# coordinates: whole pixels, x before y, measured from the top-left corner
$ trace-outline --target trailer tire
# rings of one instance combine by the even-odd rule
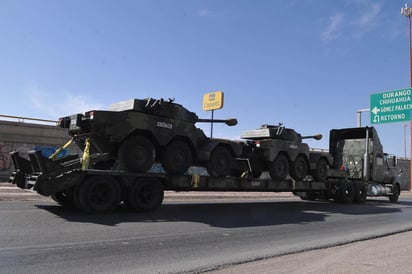
[[[354,193],[355,191],[354,197],[354,201],[357,203],[363,203],[366,201],[367,197],[367,186],[363,183],[354,183]]]
[[[231,153],[224,147],[223,146],[219,146],[214,149],[211,153],[210,157],[207,163],[207,170],[210,176],[217,177],[224,177],[229,175],[231,171],[232,167],[232,163],[233,159]]]
[[[307,176],[308,170],[308,164],[304,156],[303,155],[299,155],[295,160],[295,161],[291,163],[289,172],[292,178],[296,180],[297,181],[301,181]]]
[[[64,207],[71,208],[76,207],[73,196],[65,192],[58,192],[56,193],[55,193],[50,196],[53,200],[59,204]]]
[[[314,201],[316,200],[318,196],[316,192],[314,191],[308,191],[306,192],[294,192],[294,195],[297,195],[301,200],[310,201]]]
[[[121,200],[121,190],[120,185],[117,180],[113,177],[107,176],[94,176],[88,178],[80,185],[78,193],[78,203],[81,210],[87,213],[108,213],[114,210],[119,204]]]
[[[289,166],[288,160],[286,156],[282,154],[279,154],[273,162],[269,164],[269,173],[272,179],[277,180],[284,180],[288,176]]]
[[[162,156],[161,162],[162,166],[168,174],[172,174],[179,175],[184,174],[188,170],[192,163],[192,153],[190,147],[186,143],[182,141],[176,140],[167,145],[166,149],[163,151]]]
[[[74,204],[77,208],[77,209],[82,210],[79,199],[79,192],[80,186],[75,186],[72,188],[72,192]]]
[[[323,158],[322,158],[316,163],[316,167],[312,175],[316,181],[324,181],[327,179],[328,173],[328,165],[327,161]]]
[[[389,196],[389,199],[391,203],[394,203],[398,201],[400,194],[400,186],[398,184],[394,184],[392,190],[392,195]]]
[[[130,189],[129,194],[127,198],[128,200],[124,203],[130,208],[138,212],[145,212],[152,211],[156,209],[160,206],[163,201],[164,195],[164,189],[163,185],[160,181],[156,180],[151,180],[147,181],[139,181],[134,184]]]
[[[353,183],[349,182],[347,182],[341,184],[338,189],[337,196],[335,199],[336,201],[340,203],[349,204],[353,202],[354,200],[355,194],[354,187]]]
[[[130,171],[141,172],[145,172],[149,170],[152,166],[155,160],[155,149],[153,143],[144,136],[132,136],[127,139],[120,145],[118,155],[120,167],[121,169],[125,169]]]
[[[252,174],[253,178],[260,178],[261,177],[263,172],[261,171],[252,171]]]

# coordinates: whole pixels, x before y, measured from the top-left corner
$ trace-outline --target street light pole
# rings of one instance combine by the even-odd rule
[[[412,8],[405,4],[405,7],[401,8],[401,15],[403,15],[407,17],[408,19],[408,26],[409,44],[409,49],[410,67],[410,85],[412,88],[412,45],[411,28],[411,24]]]
[[[408,26],[409,44],[409,49],[410,69],[410,87],[412,87],[412,46],[411,27],[411,22],[412,8],[410,8],[406,3],[404,8],[401,8],[401,15],[403,15],[407,17],[408,19]],[[411,140],[411,150],[410,169],[410,189],[412,189],[412,121],[410,122]]]
[[[362,125],[362,113],[364,112],[368,112],[371,110],[368,108],[364,109],[361,109],[356,111],[357,115],[357,127],[361,127]]]

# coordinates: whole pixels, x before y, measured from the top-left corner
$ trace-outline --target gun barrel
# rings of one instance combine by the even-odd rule
[[[229,126],[232,126],[237,125],[238,122],[236,118],[232,118],[228,119],[198,119],[197,122],[214,123],[224,123]]]
[[[323,136],[321,135],[323,134],[315,134],[317,135],[307,136],[303,136],[300,138],[305,139],[310,139],[321,140]]]

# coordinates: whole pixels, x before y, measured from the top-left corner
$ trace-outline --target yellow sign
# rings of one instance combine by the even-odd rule
[[[217,92],[208,93],[203,96],[203,110],[206,111],[213,110],[222,109],[224,104],[224,93],[221,91],[215,91]]]

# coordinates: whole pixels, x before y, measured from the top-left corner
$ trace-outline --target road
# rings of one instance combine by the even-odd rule
[[[391,204],[385,199],[378,199],[363,205],[345,205],[317,202],[306,202],[291,197],[271,198],[264,197],[255,200],[227,198],[223,200],[198,199],[190,201],[170,201],[170,198],[157,212],[137,214],[130,212],[121,207],[110,215],[87,215],[63,208],[47,200],[27,201],[0,201],[0,273],[6,273],[156,273],[198,273],[222,267],[276,256],[338,245],[412,229],[412,198],[402,198],[398,204]]]

